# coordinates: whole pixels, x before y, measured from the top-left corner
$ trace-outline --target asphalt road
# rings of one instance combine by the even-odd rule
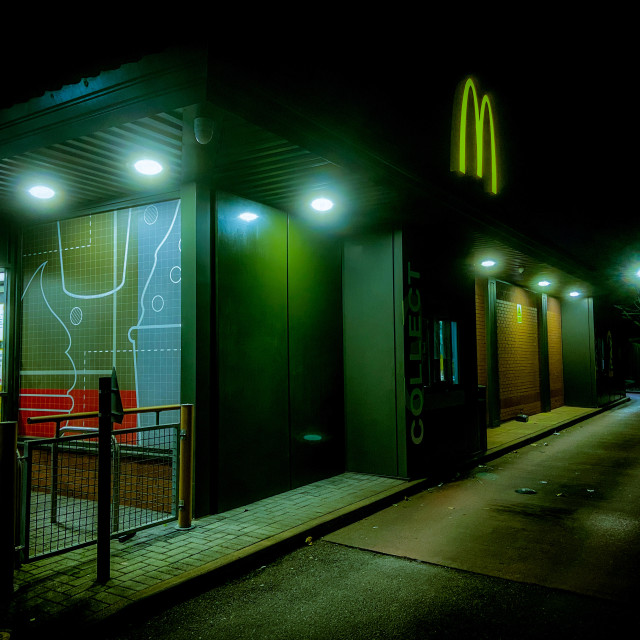
[[[347,640],[450,638],[552,638],[575,639],[636,637],[639,625],[635,611],[640,563],[640,400],[636,397],[628,403],[477,468],[451,482],[420,493],[241,576],[197,594],[182,593],[182,602],[149,602],[151,608],[132,611],[95,631],[94,640],[188,639]],[[533,486],[535,493],[518,491]]]
[[[113,640],[171,639],[178,640],[350,640],[448,638],[519,638],[550,638],[577,639],[634,637],[629,631],[628,608],[618,603],[556,590],[346,547],[323,541],[292,553],[250,573],[155,614],[119,620],[117,628],[109,630],[99,638]]]

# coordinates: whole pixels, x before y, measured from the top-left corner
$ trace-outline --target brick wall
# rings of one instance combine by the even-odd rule
[[[561,309],[560,302],[554,298],[548,297],[547,302],[547,322],[549,353],[549,369],[551,409],[554,409],[564,405],[563,365],[562,362]]]
[[[170,462],[151,458],[132,458],[122,455],[120,467],[120,505],[143,509],[148,509],[170,514],[172,507],[172,471]],[[58,495],[85,500],[97,500],[97,486],[98,476],[97,463],[98,457],[95,453],[61,451],[58,457]],[[32,449],[32,491],[50,493],[51,489],[51,466],[49,449]]]
[[[533,414],[541,412],[539,381],[538,338],[538,315],[535,295],[521,288],[498,282],[496,308],[500,395],[500,420],[513,419],[518,413]],[[521,322],[518,321],[517,305],[521,305],[522,313]]]
[[[477,357],[478,379],[478,385],[487,386],[487,360],[486,337],[486,299],[487,279],[476,279],[475,284],[476,320],[476,337]]]

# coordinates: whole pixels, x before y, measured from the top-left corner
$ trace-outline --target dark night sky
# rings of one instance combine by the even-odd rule
[[[460,79],[471,72],[494,98],[503,149],[504,174],[508,178],[503,197],[510,222],[517,220],[541,234],[558,240],[582,260],[599,261],[604,269],[621,252],[633,250],[640,240],[633,210],[625,200],[635,181],[634,167],[629,162],[629,149],[635,151],[637,134],[628,113],[637,101],[630,93],[633,78],[624,40],[608,44],[584,28],[574,30],[570,36],[541,32],[526,40],[517,36],[480,48],[472,41],[468,47],[453,48],[445,34],[437,34],[425,28],[420,39],[408,38],[393,41],[368,37],[365,44],[346,48],[296,46],[233,58],[258,77],[280,83],[284,91],[293,91],[310,110],[330,126],[374,148],[386,157],[425,176],[448,163],[450,132],[442,123],[450,120],[450,97]],[[119,65],[123,59],[135,60],[141,54],[162,49],[165,44],[180,45],[174,40],[109,39],[101,41],[87,39],[61,45],[24,48],[3,53],[3,89],[0,93],[0,108]]]

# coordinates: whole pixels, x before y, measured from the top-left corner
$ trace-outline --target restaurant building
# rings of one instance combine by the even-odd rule
[[[406,478],[435,478],[487,453],[487,433],[507,422],[566,406],[601,407],[626,396],[615,324],[580,270],[550,249],[492,220],[501,190],[500,114],[475,78],[452,76],[433,110],[432,125],[454,150],[434,180],[416,179],[240,75],[214,64],[206,50],[180,48],[131,61],[0,111],[0,204],[5,232],[0,244],[3,420],[19,420],[21,437],[50,436],[51,425],[27,425],[29,415],[95,410],[99,377],[116,369],[124,407],[187,403],[195,405],[194,506],[196,516],[219,512],[347,471]]]

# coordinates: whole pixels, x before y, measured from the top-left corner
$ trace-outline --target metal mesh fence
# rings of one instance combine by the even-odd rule
[[[97,539],[98,487],[98,440],[96,434],[89,434],[24,442],[24,457],[27,465],[23,480],[22,514],[23,528],[22,544],[24,560],[53,554],[94,543]],[[112,537],[177,518],[177,473],[179,425],[164,425],[160,427],[145,427],[145,446],[132,444],[131,434],[142,429],[119,430],[112,435],[111,520]]]
[[[114,444],[113,464],[112,531],[121,533],[140,529],[176,517],[178,428],[179,424],[172,427],[149,427],[136,430],[137,432],[144,431],[144,445]]]

